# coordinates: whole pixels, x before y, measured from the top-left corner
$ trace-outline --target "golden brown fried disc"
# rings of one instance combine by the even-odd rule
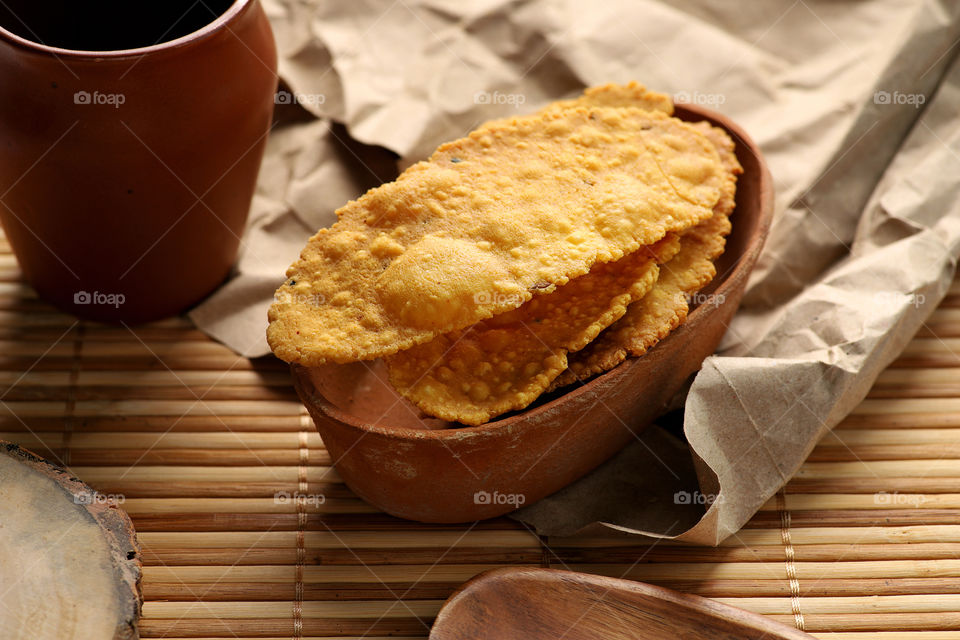
[[[554,380],[550,388],[555,389],[612,369],[630,356],[640,356],[682,324],[687,317],[688,308],[687,297],[705,287],[717,272],[712,262],[722,254],[731,227],[729,217],[736,205],[737,176],[743,172],[735,154],[733,142],[724,131],[705,122],[699,122],[694,125],[717,147],[726,175],[719,200],[714,208],[713,217],[683,234],[680,239],[680,252],[669,262],[661,266],[659,278],[651,291],[642,299],[630,306],[624,316],[581,351],[570,355],[567,369]]]
[[[617,261],[597,265],[587,274],[570,281],[551,294],[534,298],[519,308],[478,323],[467,329],[442,335],[429,342],[398,353],[387,358],[391,382],[397,390],[428,414],[447,420],[476,425],[504,412],[525,407],[535,400],[567,366],[566,352],[580,349],[624,314],[630,303],[643,297],[652,287],[657,278],[657,263],[667,260],[679,251],[679,242],[673,234],[651,247],[645,247]]]
[[[701,133],[714,145],[718,152],[723,169],[723,180],[720,190],[720,197],[714,208],[714,214],[718,213],[728,216],[734,212],[737,178],[744,172],[735,154],[735,145],[731,138],[723,129],[711,125],[707,122],[703,121],[690,124]]]
[[[694,293],[710,282],[717,271],[712,261],[723,252],[726,237],[731,227],[728,216],[718,212],[708,221],[685,233],[680,239],[680,251],[673,259],[661,266],[657,282],[648,294],[628,308],[626,314],[583,349],[570,355],[567,369],[555,379],[550,388],[559,388],[615,367],[628,356],[640,356],[685,321],[688,311],[687,295]]]
[[[515,118],[440,147],[429,161],[416,164],[393,181],[340,208],[339,222],[315,235],[289,270],[269,314],[268,340],[275,354],[286,361],[310,365],[371,359],[391,354],[520,306],[536,294],[553,292],[554,288],[588,272],[593,264],[614,261],[673,232],[680,232],[709,218],[725,178],[716,149],[697,129],[660,113],[637,109],[579,108]]]
[[[551,103],[545,109],[561,109],[583,107],[634,107],[650,111],[659,111],[669,115],[673,115],[674,107],[671,99],[668,95],[647,90],[645,86],[632,80],[625,85],[609,84],[587,88],[582,95],[574,99]]]
[[[674,107],[671,99],[668,95],[647,90],[645,86],[635,81],[631,81],[625,85],[609,84],[588,88],[577,98],[552,102],[540,110],[539,113],[580,108],[611,107],[621,108],[628,107],[633,107],[648,111],[654,111],[661,112],[667,115],[673,115]],[[486,122],[480,126],[479,130],[509,122],[511,118],[502,118]]]

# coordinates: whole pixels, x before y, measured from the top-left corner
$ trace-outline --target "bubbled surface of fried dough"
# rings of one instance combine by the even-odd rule
[[[597,265],[587,274],[570,281],[551,294],[534,298],[519,308],[478,323],[467,329],[442,335],[429,342],[387,357],[390,380],[396,389],[426,413],[447,420],[476,425],[511,410],[524,408],[536,399],[567,366],[567,353],[583,348],[605,328],[623,316],[629,304],[645,296],[657,279],[657,264],[668,260],[679,251],[679,240],[672,234],[655,245],[636,251],[618,261]]]
[[[650,292],[628,308],[625,315],[584,348],[571,356],[566,370],[554,380],[550,388],[559,388],[608,370],[623,362],[627,356],[640,356],[675,329],[686,319],[688,312],[687,295],[699,290],[711,281],[716,272],[713,260],[723,252],[726,237],[731,227],[728,216],[717,213],[710,220],[684,234],[680,240],[680,251],[674,258],[660,267],[658,280]]]
[[[633,81],[624,85],[620,85],[611,83],[585,89],[583,94],[573,99],[556,101],[549,104],[541,109],[538,113],[585,108],[607,107],[626,108],[636,108],[647,111],[661,112],[669,116],[673,114],[673,104],[671,98],[665,94],[649,91],[643,84]],[[511,120],[507,117],[486,122],[477,129],[481,130],[500,125]]]
[[[733,142],[724,131],[705,122],[694,124],[716,147],[723,163],[725,175],[720,198],[714,208],[714,215],[707,221],[682,234],[680,252],[670,261],[661,267],[657,283],[645,297],[629,307],[623,317],[582,350],[570,356],[567,370],[558,376],[551,385],[551,390],[568,385],[613,368],[630,356],[640,356],[684,322],[688,313],[687,297],[706,286],[715,276],[716,270],[713,261],[724,252],[725,238],[731,230],[730,215],[734,211],[737,176],[743,171],[735,155]]]
[[[658,111],[673,116],[674,109],[672,99],[666,94],[650,91],[642,84],[635,82],[630,82],[624,85],[610,84],[587,88],[582,95],[574,99],[555,102],[548,105],[547,109],[564,109],[582,107],[634,107],[650,111]]]
[[[717,150],[699,130],[658,112],[619,108],[576,108],[515,118],[440,147],[429,161],[412,166],[395,181],[376,188],[338,210],[339,222],[315,234],[291,268],[269,313],[268,342],[280,359],[308,365],[370,359],[386,356],[507,311],[588,272],[594,264],[614,261],[673,232],[680,232],[709,218],[725,179]]]

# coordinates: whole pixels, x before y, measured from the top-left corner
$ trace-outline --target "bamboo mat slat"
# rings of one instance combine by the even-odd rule
[[[0,235],[0,439],[15,441],[63,465],[126,508],[138,529],[144,560],[142,637],[203,640],[242,638],[313,640],[358,639],[422,640],[442,603],[459,585],[483,570],[505,566],[549,566],[646,581],[716,599],[803,628],[826,640],[960,640],[960,279],[902,355],[877,380],[867,399],[816,447],[796,477],[739,532],[715,548],[642,540],[613,532],[545,539],[506,517],[468,525],[429,525],[402,521],[375,511],[348,490],[293,392],[285,366],[271,357],[247,361],[207,338],[183,317],[131,328],[80,322],[47,306],[25,285],[6,241]]]

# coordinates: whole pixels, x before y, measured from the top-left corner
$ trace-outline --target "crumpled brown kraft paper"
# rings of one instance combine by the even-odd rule
[[[744,11],[739,5],[689,0],[675,3],[629,2],[411,0],[404,2],[335,3],[312,0],[266,0],[279,46],[284,105],[269,143],[249,227],[235,277],[190,314],[201,329],[247,356],[265,355],[266,310],[286,268],[315,229],[333,223],[335,208],[388,176],[392,157],[371,144],[396,152],[401,167],[426,156],[440,142],[459,137],[486,119],[530,111],[589,85],[633,80],[725,113],[743,126],[760,143],[775,180],[777,207],[773,230],[740,310],[716,355],[707,359],[686,396],[682,427],[685,441],[655,426],[603,467],[558,493],[514,514],[544,534],[565,535],[595,523],[633,533],[715,545],[741,527],[795,472],[821,436],[862,400],[878,373],[898,354],[948,290],[960,248],[960,63],[954,63],[960,31],[960,8],[951,2],[765,2]]]

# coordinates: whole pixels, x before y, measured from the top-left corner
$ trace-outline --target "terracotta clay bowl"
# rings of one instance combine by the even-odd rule
[[[692,310],[685,323],[641,358],[633,358],[583,384],[545,396],[526,409],[479,426],[467,427],[427,417],[396,393],[386,380],[385,366],[380,361],[308,368],[292,366],[295,388],[312,417],[342,479],[358,496],[389,514],[425,522],[465,522],[497,516],[546,496],[578,479],[614,455],[665,410],[671,399],[717,346],[739,304],[750,273],[760,253],[771,221],[773,203],[772,180],[758,148],[736,124],[714,112],[694,105],[677,105],[676,116],[691,121],[707,120],[727,130],[736,143],[736,154],[745,171],[738,183],[732,231],[724,255],[717,261],[718,275],[705,293],[713,293],[711,301]]]

